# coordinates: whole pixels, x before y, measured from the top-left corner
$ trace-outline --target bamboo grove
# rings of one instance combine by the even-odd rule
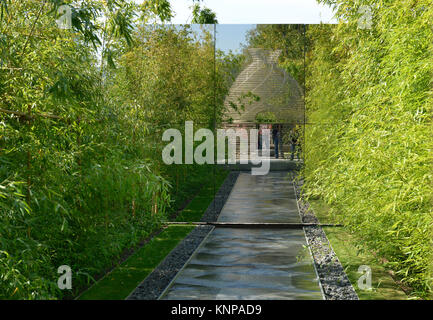
[[[183,128],[184,120],[191,120],[203,128],[215,128],[223,119],[225,97],[235,76],[242,67],[244,56],[215,51],[214,25],[189,26],[157,25],[150,22],[168,22],[173,15],[167,0],[149,0],[140,5],[131,0],[86,0],[82,1],[38,0],[0,0],[0,299],[54,299],[71,298],[111,267],[127,248],[131,248],[160,228],[163,222],[202,185],[212,180],[213,168],[205,165],[165,166],[161,160],[162,132],[167,128]],[[395,278],[409,287],[414,298],[432,298],[433,215],[432,208],[433,4],[431,0],[321,0],[325,4],[334,5],[339,23],[334,25],[261,25],[247,35],[248,46],[281,49],[280,64],[305,88],[306,122],[302,149],[305,162],[301,174],[305,180],[303,194],[308,198],[321,198],[328,204],[335,222],[344,224],[358,241],[360,250],[372,252],[393,274]],[[57,286],[57,267],[67,264],[74,270],[74,290],[66,295]],[[70,29],[58,28],[59,6],[69,4],[72,16]],[[216,21],[215,15],[196,6],[194,22]],[[371,9],[371,26],[360,28],[364,5]]]
[[[211,180],[213,170],[208,166],[191,165],[180,167],[163,165],[161,157],[161,135],[166,127],[178,127],[186,120],[192,120],[206,128],[212,128],[218,120],[223,99],[232,80],[231,69],[236,62],[235,57],[214,52],[214,26],[176,26],[148,24],[156,19],[166,21],[171,15],[167,1],[146,1],[142,7],[130,1],[66,1],[72,10],[72,29],[58,28],[60,1],[17,1],[1,0],[0,38],[0,299],[54,299],[71,297],[88,285],[102,272],[109,269],[125,250],[134,246],[158,229],[171,213],[203,184]],[[68,264],[74,271],[74,288],[67,296],[57,288],[57,267]]]
[[[305,163],[301,176],[305,179],[304,194],[308,199],[321,199],[328,203],[334,221],[346,225],[357,239],[359,250],[367,250],[389,269],[396,281],[401,281],[414,298],[431,298],[433,257],[432,167],[433,55],[433,4],[431,0],[417,1],[368,1],[330,0],[321,2],[335,7],[338,24],[300,25],[260,25],[248,35],[248,42],[254,46],[283,50],[279,63],[306,88],[306,117],[305,134],[302,138]],[[369,8],[369,15],[365,16],[365,8]]]
[[[336,1],[327,1],[336,6],[340,24],[310,26],[306,34],[311,43],[307,58],[307,118],[305,145],[306,149],[304,175],[307,182],[304,192],[310,197],[321,197],[330,205],[334,218],[349,227],[358,240],[360,250],[372,251],[394,274],[395,278],[411,288],[413,297],[431,297],[432,283],[432,155],[433,137],[432,133],[433,21],[433,8],[431,0],[411,1]],[[359,21],[363,18],[361,6],[371,7],[371,28],[359,28]]]

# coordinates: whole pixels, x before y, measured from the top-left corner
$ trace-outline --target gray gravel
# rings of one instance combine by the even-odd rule
[[[158,266],[125,300],[156,300],[180,270],[213,227],[211,226],[197,226],[187,237],[182,240]]]
[[[220,213],[230,194],[232,189],[235,184],[238,177],[240,173],[239,171],[231,171],[224,181],[220,188],[216,194],[214,199],[205,212],[200,222],[216,222]]]
[[[170,283],[188,260],[204,239],[213,228],[212,226],[207,226],[199,225],[173,249],[170,253],[155,269],[152,273],[147,276],[144,280],[125,300],[156,300]],[[217,193],[214,199],[205,212],[201,221],[204,222],[213,222],[217,221],[219,215],[224,205],[227,200],[240,172],[230,172]]]
[[[343,267],[329,242],[323,229],[319,226],[309,226],[304,228],[308,244],[312,252],[313,258],[325,296],[326,300],[359,300],[358,296],[346,274]],[[320,223],[307,201],[303,200],[301,194],[300,187],[304,181],[300,180],[298,183],[294,182],[301,218],[303,223]]]
[[[338,258],[330,245],[325,233],[321,227],[315,226],[310,227],[304,227],[305,232],[309,246],[314,257],[314,261],[325,296],[326,300],[358,300],[358,297],[343,268]]]
[[[326,300],[358,300],[358,297],[347,276],[338,258],[330,245],[325,233],[321,227],[315,226],[303,227],[312,253],[314,261],[325,296]],[[195,228],[157,267],[127,298],[127,300],[156,300],[175,277],[213,227],[200,225]],[[229,196],[239,174],[239,172],[230,172],[214,199],[205,212],[201,221],[204,222],[216,222],[221,211]],[[295,185],[302,222],[307,223],[319,223],[317,218],[307,202],[302,200],[300,192],[300,187],[302,180]]]

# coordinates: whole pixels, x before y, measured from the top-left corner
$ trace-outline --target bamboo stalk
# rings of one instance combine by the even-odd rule
[[[28,205],[30,206],[30,202],[31,198],[30,199],[31,189],[31,178],[30,174],[31,166],[31,156],[30,149],[28,149],[27,152],[27,191],[26,200]],[[28,109],[28,116],[31,117],[31,107],[29,104]]]
[[[158,197],[158,193],[154,193],[152,199],[152,215],[154,215],[158,213],[158,207],[157,203]]]
[[[50,114],[41,113],[32,115],[32,114],[16,111],[0,108],[0,112],[17,116],[21,118],[23,118],[27,120],[33,120],[37,118],[38,117],[47,118],[65,121],[69,121],[70,120],[56,115]]]
[[[6,67],[5,67],[0,67],[0,70],[8,70],[13,71],[17,70],[15,71],[23,70],[23,68]]]
[[[39,10],[35,20],[33,23],[32,28],[29,35],[28,36],[24,45],[23,50],[21,54],[21,58],[23,56],[26,50],[28,43],[30,39],[33,34],[36,24],[40,17],[42,13],[44,7],[46,3],[44,0]]]
[[[0,108],[0,112],[17,116],[26,120],[34,120],[39,117],[43,118],[47,118],[55,120],[63,121],[69,124],[73,121],[69,118],[65,118],[57,115],[46,113],[34,113],[30,115],[30,114],[18,111],[11,110]],[[91,121],[99,122],[103,122],[107,119],[95,119]],[[78,121],[82,121],[80,117],[76,120]]]

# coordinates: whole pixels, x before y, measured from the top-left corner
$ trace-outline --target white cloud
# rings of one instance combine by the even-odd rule
[[[304,23],[308,24],[324,22],[325,23],[334,22],[332,10],[326,6],[320,5],[314,0],[204,0],[203,5],[213,10],[217,15],[218,22],[221,24],[242,24],[265,23]],[[175,23],[186,23],[191,21],[191,11],[190,7],[192,4],[192,0],[171,0],[172,7],[176,15],[172,22]]]

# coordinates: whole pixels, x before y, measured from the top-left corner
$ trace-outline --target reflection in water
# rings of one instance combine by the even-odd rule
[[[207,299],[211,300],[220,299],[322,299],[322,297],[314,269],[311,263],[311,259],[303,247],[306,243],[303,230],[275,229],[248,229],[216,228],[207,239],[175,281],[164,297],[164,299]]]
[[[291,183],[287,178],[287,172],[271,172],[267,175],[261,176],[255,176],[245,173],[241,173],[238,178],[232,192],[221,213],[218,220],[220,222],[279,223],[285,223],[289,222],[296,223],[301,223],[297,207],[295,194]]]
[[[162,299],[249,299],[322,299],[318,280],[308,250],[304,248],[306,242],[303,230],[283,229],[259,229],[215,228],[165,293]],[[218,221],[223,222],[300,222],[294,192],[290,182],[286,179],[287,173],[281,172],[272,172],[265,176],[254,176],[247,174],[240,175]]]

